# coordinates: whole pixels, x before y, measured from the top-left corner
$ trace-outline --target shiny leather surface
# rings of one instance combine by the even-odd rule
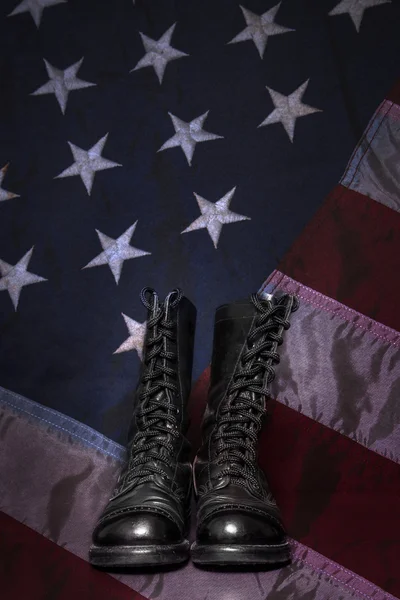
[[[255,308],[249,300],[245,300],[221,306],[216,311],[214,323],[214,333],[210,385],[207,406],[202,425],[203,437],[206,440],[214,424],[215,414],[225,394],[230,379],[234,371],[255,316]],[[202,461],[203,456],[202,450],[198,455],[198,460]],[[203,457],[207,460],[207,455]]]
[[[192,303],[184,296],[178,306],[170,310],[170,317],[175,323],[176,343],[168,339],[166,350],[177,353],[178,358],[176,366],[177,369],[179,393],[173,396],[173,404],[180,408],[178,418],[183,431],[186,432],[187,424],[187,416],[186,405],[191,387],[193,356],[194,341],[196,317],[196,309]],[[133,410],[137,407],[143,388],[141,381],[144,365],[143,361],[135,394]],[[128,445],[137,431],[137,426],[134,413],[130,426],[128,436]],[[144,349],[151,332],[146,331]]]
[[[223,470],[227,465],[215,466],[209,466],[210,450],[208,442],[215,424],[215,419],[218,409],[225,398],[227,387],[236,367],[256,313],[254,306],[249,299],[220,306],[216,311],[214,323],[214,333],[210,385],[207,404],[203,419],[202,428],[203,443],[196,457],[194,468],[195,482],[199,492],[203,486],[215,485],[218,478],[218,472]]]
[[[97,545],[165,545],[179,543],[187,535],[192,483],[192,469],[190,461],[190,446],[185,437],[188,421],[186,408],[191,384],[196,309],[188,299],[183,297],[177,307],[171,310],[169,318],[173,320],[176,343],[168,340],[166,349],[177,354],[176,368],[177,374],[178,392],[170,395],[170,402],[179,409],[177,416],[179,437],[173,441],[175,454],[168,467],[163,462],[164,476],[155,475],[152,481],[126,487],[114,495],[105,508],[93,533],[93,542]],[[137,431],[135,415],[139,405],[142,386],[139,380],[135,395],[135,405],[129,431],[128,449]],[[123,476],[126,471],[126,467],[122,471]]]
[[[105,545],[109,546],[120,545],[157,545],[177,543],[181,540],[181,530],[167,517],[156,514],[138,512],[125,517],[116,518],[114,521],[110,521],[96,528],[93,535],[93,542],[97,545]]]
[[[258,488],[250,490],[230,482],[229,476],[221,476],[221,472],[229,466],[225,463],[218,465],[210,462],[213,450],[212,435],[219,409],[226,401],[226,393],[229,382],[236,368],[256,315],[256,310],[250,299],[223,306],[217,309],[215,317],[213,351],[211,369],[211,379],[207,406],[203,420],[202,432],[203,436],[202,444],[194,463],[194,476],[197,506],[197,542],[211,544],[229,543],[246,544],[278,544],[285,541],[285,532],[282,524],[279,510],[272,496],[264,473],[258,468]]]
[[[253,544],[278,544],[282,542],[282,534],[274,527],[264,519],[253,515],[233,511],[230,513],[222,514],[218,513],[217,515],[206,522],[202,522],[197,531],[197,543],[206,544],[210,543],[227,545],[234,544],[248,545]]]

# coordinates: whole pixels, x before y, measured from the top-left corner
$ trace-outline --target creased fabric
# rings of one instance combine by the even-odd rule
[[[400,337],[398,333],[308,288],[278,272],[274,273],[262,289],[267,291],[278,289],[298,294],[300,302],[299,309],[293,316],[281,350],[281,361],[276,371],[276,377],[271,386],[271,394],[277,400],[341,433],[396,462],[400,459]]]
[[[348,14],[332,14],[334,1],[230,0],[2,0],[0,19],[0,262],[0,385],[74,418],[122,443],[125,439],[140,362],[138,350],[145,313],[138,297],[143,286],[154,286],[163,297],[178,285],[197,306],[198,315],[193,375],[196,380],[210,361],[213,314],[217,305],[250,295],[273,268],[340,176],[371,115],[398,76],[400,4],[394,1],[357,11],[358,33]]]
[[[110,494],[121,463],[100,450],[87,446],[75,436],[55,428],[53,424],[46,422],[39,424],[37,419],[2,403],[0,414],[0,435],[3,451],[0,455],[0,493],[2,510],[71,552],[87,560],[91,533],[97,519]],[[279,571],[260,573],[213,573],[199,570],[189,564],[181,570],[157,574],[125,575],[117,576],[122,582],[149,598],[161,600],[186,600],[188,592],[193,600],[240,600],[246,598],[281,600],[291,598],[346,600],[358,596],[379,600],[392,600],[394,597],[362,578],[301,544],[293,542],[293,564]],[[109,452],[114,449],[110,439]],[[120,450],[116,443],[115,455]]]
[[[400,211],[400,163],[399,159],[400,145],[400,106],[386,99],[380,106],[373,117],[352,158],[341,181],[342,185],[368,196],[392,209]]]
[[[115,579],[105,572],[91,568],[89,564],[72,553],[47,539],[30,528],[0,511],[0,553],[1,559],[0,580],[1,597],[6,600],[20,600],[26,598],[30,600],[95,600],[146,600],[146,598]]]

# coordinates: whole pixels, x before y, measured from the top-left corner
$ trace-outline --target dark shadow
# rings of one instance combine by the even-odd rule
[[[174,565],[157,565],[145,567],[137,567],[133,566],[125,567],[113,567],[115,568],[93,566],[91,567],[95,569],[103,572],[119,574],[124,575],[144,575],[148,574],[153,575],[163,573],[176,571],[183,568],[187,563],[188,561]]]
[[[292,562],[289,560],[281,563],[275,563],[272,565],[237,565],[215,566],[209,566],[193,565],[198,569],[210,572],[221,572],[225,573],[234,572],[248,573],[261,572],[268,572],[276,570],[287,566]]]

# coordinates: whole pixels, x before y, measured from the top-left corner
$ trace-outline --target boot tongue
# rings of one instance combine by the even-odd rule
[[[246,399],[250,399],[255,403],[259,404],[261,412],[264,412],[266,404],[264,396],[247,390],[242,390],[238,392],[237,397],[232,401],[235,407],[240,411],[249,411],[254,413],[253,409],[247,407],[241,400],[241,398]],[[272,294],[265,294],[263,297],[264,302],[269,304],[271,307],[276,304],[277,300]],[[260,333],[260,335],[254,338],[252,345],[249,349],[262,342],[268,334],[268,333]],[[264,362],[263,358],[259,356],[255,356],[246,366],[254,366],[254,362]],[[261,380],[265,377],[262,371],[254,377],[254,379]],[[254,428],[254,424],[249,420],[247,427],[249,430]],[[244,456],[249,456],[250,452],[241,448]],[[239,435],[244,435],[239,433],[238,438],[232,438],[231,441],[239,441]],[[238,458],[236,463],[240,464],[241,462]],[[247,440],[250,444],[250,438],[246,437]]]
[[[158,403],[165,401],[165,407],[158,406],[157,411],[147,416],[148,419],[158,419],[158,423],[154,425],[155,429],[159,424],[168,429],[173,429],[173,425],[163,418],[172,412],[168,406],[171,402],[172,398],[172,392],[168,389],[161,389],[149,398],[147,402],[149,407],[154,401]],[[159,311],[163,311],[163,321],[170,321],[172,309],[171,305],[177,294],[174,290],[167,295],[163,304],[160,304],[157,294],[154,294],[154,301],[153,308],[150,315],[156,317]],[[163,346],[163,352],[175,351],[175,343],[164,336],[161,342]],[[168,366],[168,360],[160,356],[156,356],[153,360],[153,369],[156,370],[162,366]],[[166,432],[160,431],[158,435],[151,438],[155,441],[159,441],[171,438]],[[164,374],[160,374],[160,376],[152,380],[151,385],[156,385],[163,382],[168,376]],[[160,444],[158,451],[162,454],[167,454],[167,449]],[[154,332],[157,336],[159,329],[162,325],[158,324]]]
[[[173,413],[167,406],[164,408],[159,407],[150,418],[158,419],[158,424],[161,425],[167,429],[173,429],[173,425],[168,421],[163,417]],[[161,442],[163,440],[170,438],[169,442],[172,441],[172,437],[165,432],[159,431],[158,435],[151,438],[155,441]],[[169,392],[165,391],[161,391],[154,396],[154,401],[162,401]],[[158,452],[162,455],[168,454],[167,450],[161,443],[158,448]],[[149,399],[149,403],[151,403],[153,399]],[[154,426],[157,428],[157,425]]]

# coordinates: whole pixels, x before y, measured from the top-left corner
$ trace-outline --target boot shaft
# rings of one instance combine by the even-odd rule
[[[132,441],[138,429],[136,417],[138,412],[143,405],[143,395],[155,386],[159,386],[159,391],[151,395],[144,401],[147,402],[156,395],[159,399],[167,397],[170,405],[178,409],[175,414],[181,433],[185,433],[188,425],[187,410],[187,403],[191,387],[194,341],[196,318],[196,309],[190,300],[183,296],[178,299],[175,291],[169,294],[163,303],[159,301],[158,297],[155,293],[147,298],[147,325],[144,339],[142,359],[138,382],[135,393],[133,415],[128,434],[128,442]],[[152,380],[146,380],[149,374],[161,368],[171,371],[162,373]],[[162,347],[162,354],[156,352],[159,347]],[[165,323],[170,324],[166,329]]]
[[[127,461],[120,474],[113,493],[94,530],[90,561],[97,566],[125,567],[130,564],[140,566],[160,564],[160,560],[172,565],[188,559],[189,543],[187,539],[192,483],[192,471],[190,459],[190,446],[185,436],[188,421],[186,413],[191,381],[196,310],[190,301],[183,297],[181,290],[173,290],[162,303],[153,289],[145,288],[140,297],[148,310],[147,327],[145,336],[140,376],[135,395],[135,402],[129,434],[128,453]]]
[[[294,297],[286,295],[274,298],[270,297],[262,298],[256,295],[248,299],[221,306],[216,310],[210,384],[207,406],[204,414],[202,428],[202,445],[195,460],[195,472],[196,484],[200,490],[225,484],[229,481],[247,485],[246,478],[240,474],[248,471],[252,473],[254,487],[258,487],[255,479],[259,479],[259,487],[265,488],[264,475],[258,470],[257,449],[257,442],[266,412],[267,389],[274,376],[274,370],[279,361],[278,349],[283,340],[284,331],[289,327],[289,317],[297,306],[297,301]],[[254,471],[249,465],[254,464]]]
[[[196,310],[192,303],[182,295],[181,290],[175,290],[168,295],[164,302],[160,301],[155,291],[150,288],[145,288],[141,295],[142,302],[148,309],[146,332],[144,342],[142,364],[138,383],[135,394],[134,407],[128,435],[128,459],[120,474],[109,508],[111,511],[116,502],[131,502],[129,494],[142,506],[144,497],[157,495],[166,501],[173,494],[185,498],[185,506],[189,495],[191,483],[190,445],[185,436],[188,424],[187,403],[190,391],[192,368]],[[180,501],[175,500],[175,504],[180,507]]]
[[[234,372],[257,313],[255,307],[249,299],[246,299],[218,307],[215,314],[213,344],[210,385],[211,389],[222,384],[226,388]]]
[[[246,351],[263,339],[267,339],[272,332],[271,342],[267,350],[277,355],[282,339],[278,343],[274,341],[274,334],[281,338],[285,328],[280,325],[279,320],[265,332],[261,331],[257,338],[249,341],[249,334],[253,335],[259,326],[259,319],[262,313],[252,299],[250,298],[223,305],[217,308],[214,323],[214,334],[209,394],[208,401],[209,409],[217,410],[221,401],[226,400],[228,392],[238,370],[243,367],[242,358]],[[280,318],[288,320],[292,311],[297,307],[289,301],[289,305],[280,312]],[[259,299],[260,302],[265,302],[265,306],[273,308],[279,304],[279,297],[265,300]],[[273,367],[280,361],[278,356],[273,361],[269,358],[265,359]]]

